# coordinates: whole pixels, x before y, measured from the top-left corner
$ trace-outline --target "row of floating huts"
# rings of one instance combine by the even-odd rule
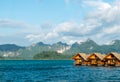
[[[83,65],[90,66],[88,65],[93,66],[120,66],[120,54],[115,52],[111,52],[105,55],[105,54],[96,53],[92,53],[88,55],[87,55],[84,53],[78,53],[74,55],[72,59],[76,60],[75,61],[75,65]]]

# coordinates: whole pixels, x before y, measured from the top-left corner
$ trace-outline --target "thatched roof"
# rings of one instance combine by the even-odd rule
[[[85,60],[88,60],[92,55],[96,55],[100,60],[104,60],[107,56],[111,54],[115,56],[119,61],[120,59],[120,54],[115,52],[111,52],[109,53],[106,55],[105,55],[98,53],[94,53],[87,55],[84,53],[78,53],[74,55],[72,59],[76,59],[74,60],[78,59],[82,59],[81,58]]]
[[[85,53],[79,53],[81,57],[85,60],[87,60],[87,56],[88,57]]]
[[[90,54],[90,56],[88,58],[92,55],[96,55],[100,60],[103,60],[105,56],[105,55],[98,53],[94,53]]]
[[[72,58],[73,59],[79,59],[75,57],[79,56],[79,54],[75,54]]]
[[[109,55],[111,54],[115,56],[119,61],[120,59],[120,54],[115,52],[111,52],[107,54],[105,58]]]
[[[98,53],[94,53],[96,56],[102,60],[103,60],[103,59],[106,55]]]
[[[85,53],[76,53],[78,54],[74,55],[72,59],[79,59],[75,57],[77,57],[77,56],[81,57],[85,60],[87,60],[87,56],[88,57]]]

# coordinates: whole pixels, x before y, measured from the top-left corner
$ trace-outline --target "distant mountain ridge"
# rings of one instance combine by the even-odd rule
[[[39,42],[35,44],[31,45],[27,47],[24,47],[18,46],[14,44],[8,44],[0,45],[0,56],[7,57],[18,57],[24,59],[32,59],[35,54],[41,53],[47,51],[45,52],[50,51],[55,51],[62,54],[67,55],[73,55],[80,52],[87,53],[87,54],[95,52],[101,53],[105,54],[109,52],[116,52],[120,53],[120,40],[115,40],[110,43],[111,44],[102,45],[98,45],[97,43],[90,39],[86,40],[85,42],[81,42],[80,44],[76,42],[71,45],[66,44],[68,43],[59,42],[51,44],[46,44],[42,42]]]
[[[24,49],[26,47],[22,47],[14,44],[2,44],[4,45],[0,45],[0,51],[16,51],[20,49]]]
[[[116,52],[120,53],[120,40],[113,40],[115,41],[111,44],[105,45],[99,45],[92,40],[88,40],[82,43],[77,45],[77,47],[70,47],[72,48],[68,51],[74,52],[73,55],[75,53],[82,52],[90,54],[89,53],[97,52],[105,54],[109,52]],[[73,51],[77,51],[75,52]],[[73,43],[73,45],[74,45],[74,44]]]

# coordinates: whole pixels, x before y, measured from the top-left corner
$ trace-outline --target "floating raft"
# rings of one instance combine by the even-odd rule
[[[106,54],[94,53],[88,54],[88,55],[84,53],[78,53],[74,55],[72,59],[76,60],[75,61],[74,63],[75,65],[79,65],[94,66],[120,66],[120,54],[115,52],[111,52],[109,53],[105,55]]]

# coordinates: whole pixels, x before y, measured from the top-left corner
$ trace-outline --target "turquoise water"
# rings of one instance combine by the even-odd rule
[[[73,61],[69,60],[41,60],[39,61],[0,61],[0,82],[120,82],[120,67],[100,67],[82,66],[75,66],[73,65]]]

